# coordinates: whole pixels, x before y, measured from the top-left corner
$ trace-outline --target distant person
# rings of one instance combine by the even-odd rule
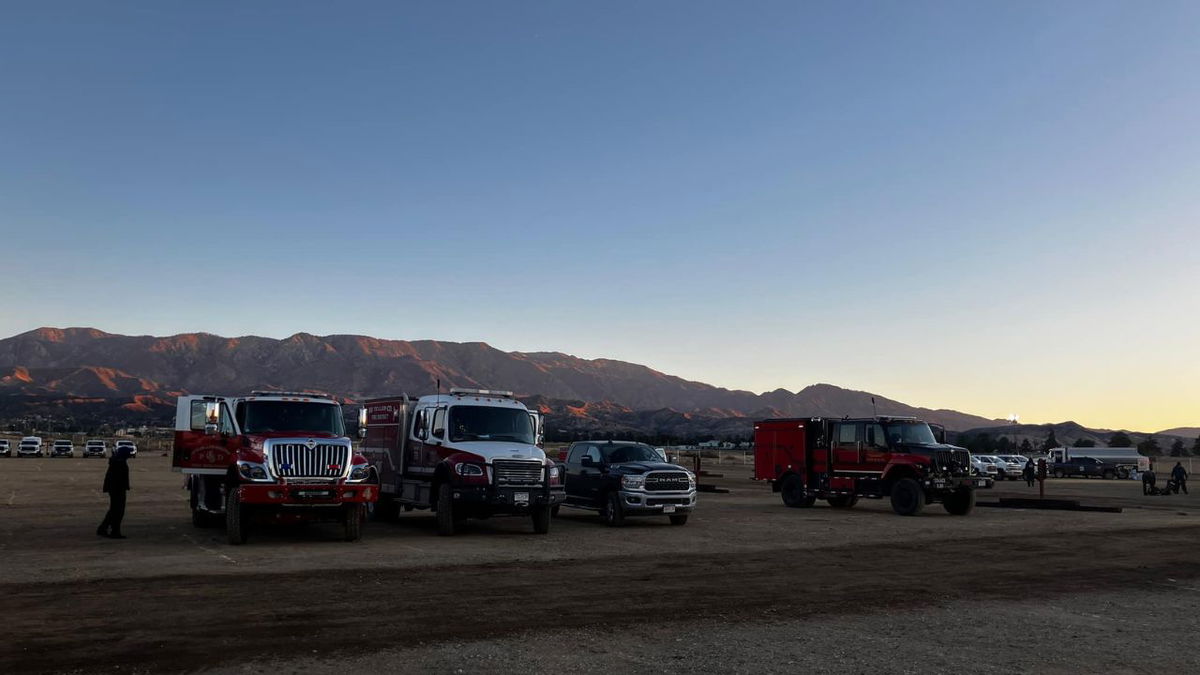
[[[1028,487],[1032,487],[1035,485],[1036,475],[1036,468],[1032,459],[1029,459],[1023,469],[1023,475]]]
[[[1177,462],[1171,473],[1172,479],[1175,483],[1177,493],[1180,489],[1184,494],[1188,494],[1186,483],[1188,473],[1181,462]]]
[[[109,494],[110,506],[102,522],[95,533],[99,536],[117,539],[127,538],[121,533],[121,525],[125,511],[127,492],[130,488],[129,471],[127,462],[131,454],[131,450],[127,447],[122,447],[115,450],[110,460],[103,482],[103,491]]]
[[[1146,495],[1151,495],[1156,494],[1156,475],[1152,467],[1142,474],[1143,494]]]

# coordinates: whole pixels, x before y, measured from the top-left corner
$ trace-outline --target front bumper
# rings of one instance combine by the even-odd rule
[[[952,491],[961,487],[982,488],[992,488],[996,482],[991,476],[961,476],[941,477],[935,476],[926,478],[922,481],[924,488],[935,491]]]
[[[39,451],[33,452],[22,451],[18,451],[18,457],[42,457],[43,453]]]
[[[453,490],[453,498],[456,504],[460,503],[471,507],[484,508],[492,512],[501,513],[507,512],[520,513],[526,512],[531,506],[557,505],[565,501],[565,490],[561,487],[532,486],[520,487],[507,486],[501,487],[486,485],[454,485]]]
[[[335,506],[346,503],[369,503],[377,501],[379,491],[377,485],[365,483],[298,484],[259,483],[261,484],[241,484],[239,488],[242,503],[248,504],[288,506]]]
[[[663,492],[637,491],[629,491],[623,490],[618,492],[621,499],[624,514],[629,516],[648,515],[683,514],[690,513],[695,508],[697,497],[696,490]]]

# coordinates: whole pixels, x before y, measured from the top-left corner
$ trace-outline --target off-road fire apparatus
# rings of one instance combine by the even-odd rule
[[[436,513],[439,535],[451,535],[461,519],[507,515],[530,516],[535,532],[543,534],[549,531],[552,507],[565,500],[560,467],[546,458],[541,446],[542,415],[527,409],[511,392],[454,388],[448,395],[428,395],[415,400],[406,395],[367,400],[360,414],[361,451],[374,469],[380,488],[380,499],[370,510],[375,519],[392,519],[400,510],[431,509]]]
[[[762,420],[755,424],[755,479],[771,481],[773,490],[780,493],[785,504],[790,507],[809,507],[818,499],[825,499],[832,507],[849,508],[861,498],[890,498],[894,511],[901,515],[917,515],[927,503],[941,502],[948,513],[965,516],[974,508],[975,488],[991,486],[991,479],[971,476],[970,454],[964,449],[937,442],[928,424],[914,418],[876,417],[858,419],[803,418]]]
[[[374,502],[379,494],[366,459],[355,453],[345,432],[341,405],[327,395],[308,393],[257,391],[246,397],[186,396],[178,398],[172,467],[186,473],[194,526],[203,527],[218,523],[223,518],[230,544],[245,543],[250,525],[263,522],[332,520],[342,523],[345,540],[360,539],[364,505]]]

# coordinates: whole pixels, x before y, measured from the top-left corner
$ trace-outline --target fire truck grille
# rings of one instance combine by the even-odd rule
[[[951,451],[939,450],[934,452],[933,459],[935,464],[938,468],[947,467],[952,471],[967,472],[970,470],[970,459],[969,452],[962,450],[955,450]]]
[[[336,478],[342,476],[350,460],[350,448],[344,445],[328,444],[316,444],[310,449],[306,444],[298,443],[274,444],[270,450],[272,468],[277,476],[287,478]]]
[[[543,465],[539,462],[513,461],[496,460],[493,464],[497,486],[534,485],[540,485],[542,481]]]
[[[646,475],[645,489],[650,492],[659,491],[686,491],[690,489],[689,481],[686,473],[680,472],[652,472]]]

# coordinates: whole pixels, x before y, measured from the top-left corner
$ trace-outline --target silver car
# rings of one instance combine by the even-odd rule
[[[992,458],[998,466],[998,475],[1000,479],[1017,480],[1021,477],[1025,465],[1028,460],[1022,456],[1016,455],[993,455]]]

